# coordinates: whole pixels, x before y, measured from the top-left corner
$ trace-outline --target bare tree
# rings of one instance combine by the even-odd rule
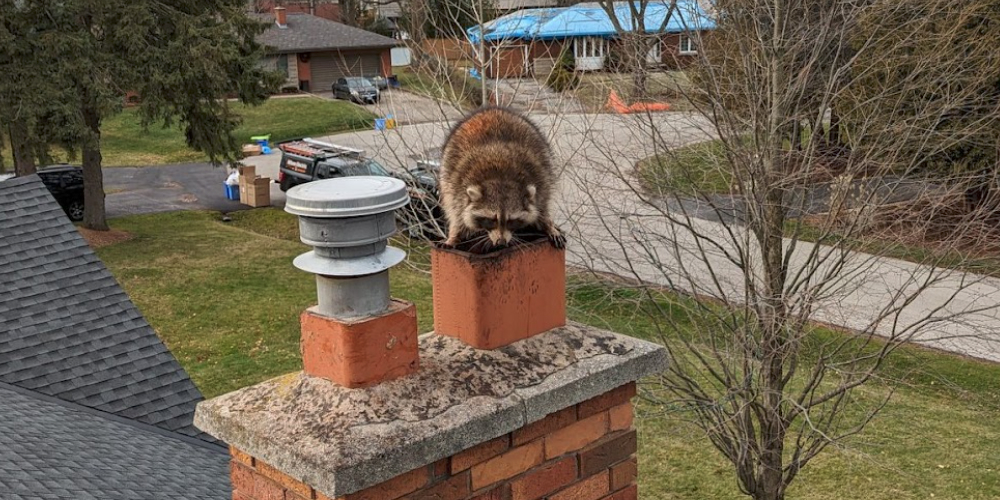
[[[996,28],[984,29],[981,21],[995,14],[996,2],[935,0],[718,0],[712,3],[719,27],[702,44],[701,62],[687,97],[698,112],[687,116],[645,115],[622,121],[627,138],[595,144],[577,153],[576,165],[601,165],[571,172],[576,189],[562,201],[575,238],[575,262],[593,271],[633,277],[630,287],[643,292],[637,306],[657,323],[672,360],[668,372],[644,395],[673,415],[694,422],[733,466],[741,491],[757,500],[781,500],[803,468],[830,446],[844,446],[872,420],[891,395],[891,385],[878,377],[886,359],[905,343],[916,342],[997,357],[997,341],[985,324],[997,301],[980,287],[982,277],[963,272],[961,257],[991,229],[979,221],[995,219],[996,201],[963,211],[952,210],[963,179],[931,162],[939,153],[995,127],[1000,113],[996,99],[983,99],[982,89],[997,84]],[[931,230],[945,231],[916,263],[886,259],[886,255]],[[828,142],[831,109],[843,118],[846,144],[832,155]],[[673,147],[707,137],[716,139],[696,157],[682,155]],[[729,193],[712,193],[706,187],[705,176],[725,179]],[[648,157],[655,167],[636,176],[629,163]],[[843,186],[839,196],[821,196],[832,179]],[[848,327],[850,333],[834,333],[819,326],[825,323]],[[813,218],[820,211],[834,216]]]

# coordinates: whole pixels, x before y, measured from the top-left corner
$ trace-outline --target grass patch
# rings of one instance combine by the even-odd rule
[[[722,157],[724,153],[722,143],[716,139],[674,149],[667,154],[651,156],[638,162],[637,167],[640,180],[645,188],[654,193],[675,193],[685,195],[694,195],[698,193],[729,193],[733,174],[723,167]]]
[[[971,273],[996,277],[1000,277],[1000,257],[992,255],[978,255],[953,248],[938,249],[931,246],[923,246],[911,244],[905,244],[882,237],[878,233],[853,237],[846,237],[833,230],[825,230],[819,216],[785,220],[784,233],[786,237],[795,237],[800,241],[817,242],[826,245],[841,245],[856,251],[941,268],[952,269]]]
[[[440,78],[423,71],[416,71],[409,67],[396,70],[396,75],[402,88],[415,94],[456,104],[463,109],[470,110],[475,109],[481,100],[481,90],[478,81],[467,76],[462,69],[454,69],[450,78]]]
[[[135,239],[99,249],[99,254],[204,393],[210,397],[300,368],[298,314],[316,300],[313,277],[292,267],[291,260],[308,248],[298,242],[295,217],[275,209],[261,209],[234,214],[233,223],[222,223],[218,214],[209,212],[180,212],[130,217],[111,221],[113,228],[130,232]],[[788,497],[809,500],[844,498],[867,500],[924,498],[987,499],[1000,497],[1000,467],[996,463],[996,451],[1000,443],[1000,367],[916,348],[906,348],[891,360],[884,376],[899,381],[899,388],[891,403],[865,434],[818,458],[801,475]],[[640,498],[655,500],[696,498],[717,499],[742,499],[730,468],[695,427],[685,421],[686,416],[645,402],[639,407]],[[655,324],[641,313],[642,302],[635,292],[608,289],[602,282],[572,280],[568,304],[571,318],[641,338],[656,338]],[[431,329],[431,291],[428,276],[401,264],[390,272],[394,295],[417,303],[420,331]],[[865,391],[859,392],[859,398],[873,397]]]
[[[310,97],[295,98],[274,98],[257,107],[246,106],[240,103],[232,103],[233,108],[244,120],[234,133],[241,142],[249,142],[250,136],[271,134],[271,141],[278,141],[306,136],[327,134],[347,130],[373,127],[374,115],[365,109],[346,102]],[[161,124],[153,124],[144,130],[139,116],[133,107],[102,122],[102,145],[103,165],[107,167],[156,165],[207,161],[206,155],[189,148],[185,143],[183,131],[177,127],[164,128]],[[69,157],[63,151],[55,149],[53,153],[56,161],[79,162],[79,156]],[[10,165],[9,148],[4,148],[5,164]]]
[[[589,112],[603,112],[610,93],[613,89],[623,99],[628,99],[633,93],[633,80],[631,74],[606,72],[588,72],[580,74],[580,82],[577,88],[572,91]],[[683,111],[689,108],[686,99],[682,97],[684,89],[690,88],[690,82],[686,74],[681,71],[650,72],[648,76],[646,92],[650,99],[669,102],[673,111]]]

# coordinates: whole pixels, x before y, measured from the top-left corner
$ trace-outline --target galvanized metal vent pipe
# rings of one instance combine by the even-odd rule
[[[376,315],[387,310],[390,304],[388,269],[402,261],[406,255],[403,250],[388,246],[387,241],[396,231],[395,210],[409,203],[405,182],[390,177],[356,176],[315,181],[297,186],[287,191],[285,210],[299,217],[300,240],[315,249],[295,258],[293,263],[298,269],[316,274],[318,302],[317,313],[327,317],[347,319]]]

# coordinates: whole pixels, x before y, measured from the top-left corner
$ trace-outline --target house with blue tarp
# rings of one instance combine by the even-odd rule
[[[605,69],[615,56],[614,51],[620,33],[605,8],[597,2],[587,2],[568,7],[523,9],[500,17],[483,25],[470,28],[467,33],[472,45],[484,47],[489,77],[515,77],[547,73],[565,50],[573,54],[577,71],[596,71]],[[680,69],[696,61],[698,41],[705,32],[715,28],[715,21],[696,0],[680,0],[672,10],[670,1],[648,1],[641,17],[634,14],[640,11],[640,5],[617,1],[614,5],[614,14],[623,30],[646,33],[655,38],[646,57],[650,66]]]

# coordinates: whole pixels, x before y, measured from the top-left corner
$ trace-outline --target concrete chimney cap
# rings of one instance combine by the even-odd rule
[[[321,218],[340,218],[357,217],[382,213],[394,210],[404,206],[410,201],[405,183],[399,179],[377,176],[352,176],[311,182],[293,187],[286,194],[285,211],[298,216]]]

